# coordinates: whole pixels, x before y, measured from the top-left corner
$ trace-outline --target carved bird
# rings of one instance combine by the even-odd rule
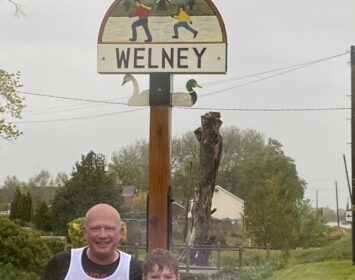
[[[186,88],[188,92],[173,92],[172,95],[172,106],[186,107],[190,107],[196,103],[197,99],[197,95],[194,89],[195,88],[203,88],[193,79],[189,79],[186,84]]]
[[[130,106],[149,106],[149,90],[145,90],[140,93],[139,92],[139,87],[137,81],[133,75],[129,74],[125,74],[125,77],[124,75],[122,85],[127,84],[125,83],[132,82],[133,84],[133,93],[131,97],[129,99],[127,103]]]

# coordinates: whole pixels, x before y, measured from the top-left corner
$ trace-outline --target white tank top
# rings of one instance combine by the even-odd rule
[[[82,258],[82,254],[85,248],[71,249],[71,257],[70,264],[67,275],[64,280],[98,280],[87,275],[83,269],[81,260]],[[102,279],[107,280],[129,280],[129,276],[130,264],[131,256],[123,252],[119,251],[120,255],[119,265],[118,266],[114,273],[110,276]]]

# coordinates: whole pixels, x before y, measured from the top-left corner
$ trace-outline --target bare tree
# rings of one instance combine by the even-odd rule
[[[200,249],[197,245],[209,245],[213,244],[215,240],[215,236],[211,235],[210,231],[211,223],[211,207],[213,194],[214,194],[216,178],[221,156],[223,142],[222,137],[219,132],[222,122],[220,119],[220,113],[216,112],[209,112],[201,117],[201,127],[195,130],[195,135],[200,144],[200,156],[199,177],[193,202],[192,211],[191,226],[189,227],[186,244],[190,246],[197,246],[190,251],[190,263],[200,265],[208,265],[209,251],[205,249]],[[180,256],[180,259],[186,261],[187,255],[187,250],[184,250]]]

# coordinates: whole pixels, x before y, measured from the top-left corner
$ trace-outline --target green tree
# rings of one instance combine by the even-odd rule
[[[21,206],[22,200],[22,195],[21,191],[19,187],[17,187],[14,194],[13,200],[11,204],[10,213],[10,219],[14,220],[17,219],[21,219],[22,217],[22,204]]]
[[[30,193],[28,191],[26,194],[22,194],[20,188],[17,188],[15,192],[14,198],[12,204],[11,203],[10,215],[10,219],[14,220],[17,219],[22,221],[23,222],[29,222],[32,220],[33,214],[32,201],[32,197]]]
[[[138,191],[148,191],[148,168],[149,148],[147,142],[144,140],[138,140],[132,145],[130,145],[121,149],[117,152],[114,152],[109,165],[109,171],[110,175],[114,177],[115,182],[120,185],[131,185],[135,187]]]
[[[33,272],[38,274],[42,273],[43,269],[51,255],[50,250],[44,242],[36,232],[22,228],[17,224],[9,220],[10,219],[0,217],[0,263],[13,265],[17,268]]]
[[[282,145],[277,140],[269,139],[268,144],[262,149],[257,151],[248,158],[242,161],[238,170],[238,181],[236,186],[234,186],[233,193],[237,194],[241,199],[247,200],[249,194],[253,186],[262,186],[269,179],[275,176],[280,176],[282,184],[292,189],[297,199],[303,198],[305,185],[304,180],[300,179],[297,172],[295,163],[293,159],[285,155],[282,149]]]
[[[113,178],[108,173],[106,170],[106,160],[104,155],[95,153],[91,150],[86,156],[81,156],[81,162],[77,162],[69,180],[65,184],[62,190],[58,191],[55,196],[50,211],[52,229],[59,234],[66,234],[67,228],[67,223],[77,217],[85,216],[86,211],[95,204],[100,203],[107,203],[117,208],[119,206],[121,197],[121,189],[115,187]]]
[[[21,212],[22,212],[21,216],[21,220],[25,222],[29,222],[32,220],[33,216],[32,195],[31,197],[31,195],[28,191],[26,194],[22,195],[21,204]]]
[[[248,229],[254,235],[257,242],[263,245],[270,243],[273,248],[281,248],[286,250],[293,245],[296,237],[295,233],[299,224],[299,215],[298,206],[303,198],[305,182],[298,177],[296,167],[292,159],[284,155],[281,144],[277,140],[270,139],[267,146],[263,149],[253,154],[250,158],[243,160],[239,168],[239,179],[236,191],[240,197],[245,200],[245,212]]]
[[[298,209],[297,218],[298,216],[297,224],[295,224],[295,232],[294,247],[301,247],[305,248],[312,247],[319,247],[323,246],[327,238],[325,234],[326,230],[326,217],[320,216],[316,211],[311,205],[309,200],[303,200],[298,203],[297,211]]]
[[[20,78],[20,72],[13,74],[0,69],[0,137],[7,139],[15,139],[22,134],[16,127],[17,126],[9,121],[5,120],[4,115],[13,117],[14,118],[20,118],[22,110],[24,107],[24,99],[20,97],[17,93],[17,89],[21,87],[19,80]]]
[[[237,185],[238,179],[238,168],[242,160],[249,158],[255,151],[260,150],[265,146],[264,142],[264,138],[262,134],[250,129],[242,130],[236,127],[222,128],[220,133],[223,138],[223,150],[218,173],[216,184],[220,185],[230,191],[236,191],[231,187]],[[189,199],[189,194],[193,194],[198,172],[199,152],[200,147],[193,132],[188,132],[179,137],[174,137],[172,143],[172,181],[174,198],[179,200],[185,205],[186,199]]]
[[[223,138],[223,150],[217,180],[217,184],[231,191],[233,190],[232,187],[237,185],[238,179],[238,168],[242,160],[249,158],[255,152],[262,149],[265,145],[264,137],[262,134],[251,129],[242,130],[236,127],[228,127],[221,130],[221,134]]]
[[[50,231],[51,229],[49,213],[49,208],[46,203],[45,201],[42,201],[38,203],[38,205],[35,210],[34,218],[34,222],[37,229],[45,231]]]

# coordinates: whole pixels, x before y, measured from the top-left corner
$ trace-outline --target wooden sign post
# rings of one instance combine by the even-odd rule
[[[147,236],[148,250],[159,247],[169,249],[171,242],[171,148],[171,132],[172,106],[188,107],[193,105],[196,101],[196,93],[190,89],[199,86],[193,78],[186,83],[187,92],[174,93],[172,85],[172,74],[197,74],[226,73],[227,65],[227,40],[224,24],[218,11],[211,0],[202,0],[195,3],[190,1],[166,2],[151,0],[134,0],[130,1],[116,0],[108,10],[101,24],[98,40],[98,53],[97,60],[98,72],[103,74],[118,73],[125,74],[123,83],[132,82],[134,90],[132,97],[128,100],[128,105],[135,106],[150,106],[149,177],[148,213],[147,222]],[[140,92],[137,81],[132,74],[150,74],[150,89]]]

